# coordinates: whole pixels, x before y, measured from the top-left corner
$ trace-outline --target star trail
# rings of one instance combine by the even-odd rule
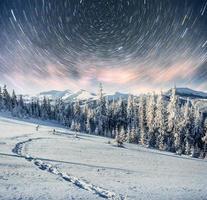
[[[56,89],[66,89],[77,90],[81,88],[93,91],[97,89],[98,83],[102,82],[106,91],[117,91],[139,93],[169,88],[174,85],[207,91],[207,0],[102,0],[30,0],[0,0],[0,83],[16,89],[20,92],[33,94],[43,90]]]

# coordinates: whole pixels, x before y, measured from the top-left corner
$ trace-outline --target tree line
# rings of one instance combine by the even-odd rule
[[[0,92],[0,109],[3,111],[9,111],[14,116],[22,118],[29,117],[37,118],[45,120],[55,120],[74,131],[103,136],[116,139],[117,143],[121,144],[125,142],[140,144],[150,148],[174,152],[180,154],[190,155],[194,157],[205,157],[207,137],[207,121],[202,113],[196,105],[188,99],[184,100],[180,99],[176,94],[176,88],[172,89],[172,93],[169,97],[161,93],[159,95],[151,94],[142,95],[138,97],[130,95],[127,100],[121,98],[117,100],[109,100],[104,95],[102,85],[100,85],[99,96],[97,100],[83,102],[78,100],[74,102],[70,102],[66,103],[59,99],[54,102],[52,102],[44,96],[44,100],[34,99],[29,102],[24,102],[22,95],[16,96],[15,91],[9,94],[5,85]]]

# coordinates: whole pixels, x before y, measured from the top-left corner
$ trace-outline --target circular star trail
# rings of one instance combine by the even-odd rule
[[[95,90],[98,82],[103,82],[106,90],[111,91],[117,90],[137,93],[171,87],[175,84],[179,86],[191,87],[198,89],[207,90],[207,66],[206,62],[207,56],[207,0],[173,0],[103,0],[58,0],[54,1],[44,0],[15,0],[7,1],[1,0],[0,5],[0,58],[1,84],[5,83],[22,92],[33,93],[45,89],[64,89],[68,88],[73,90],[81,88]]]

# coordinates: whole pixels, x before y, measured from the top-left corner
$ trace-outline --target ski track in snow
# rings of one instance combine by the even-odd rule
[[[68,182],[70,182],[76,186],[82,189],[84,189],[93,193],[101,197],[106,199],[117,200],[122,200],[125,198],[121,195],[118,195],[115,193],[102,188],[94,185],[84,180],[82,180],[78,178],[61,171],[56,167],[51,164],[44,162],[40,159],[37,159],[27,154],[25,154],[23,153],[24,145],[27,143],[34,141],[35,140],[44,139],[46,138],[30,138],[30,139],[17,143],[13,149],[12,148],[12,152],[20,156],[24,157],[27,161],[31,162],[35,165],[40,169],[48,172],[58,176],[62,178],[64,180]]]

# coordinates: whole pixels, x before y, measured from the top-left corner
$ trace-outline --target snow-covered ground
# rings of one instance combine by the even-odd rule
[[[78,138],[74,138],[74,133],[69,131],[54,124],[41,122],[39,131],[34,130],[38,121],[27,122],[5,117],[0,117],[0,199],[4,200],[13,199],[82,199],[101,199],[105,198],[112,199],[161,199],[192,200],[207,199],[207,160],[194,159],[184,156],[179,156],[169,153],[145,148],[137,145],[129,144],[125,144],[125,148],[119,148],[108,142],[110,139],[84,134],[79,134]],[[56,128],[56,133],[51,132]]]

